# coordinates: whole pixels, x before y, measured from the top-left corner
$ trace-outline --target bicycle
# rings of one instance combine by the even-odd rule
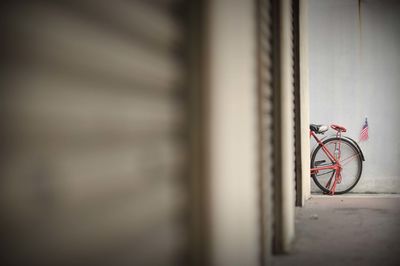
[[[329,130],[329,126],[310,124],[310,138],[313,137],[317,141],[317,145],[311,154],[311,160],[310,173],[316,185],[322,190],[324,194],[329,194],[331,195],[347,193],[353,189],[359,181],[362,173],[362,165],[365,160],[364,156],[358,144],[352,139],[341,134],[347,131],[345,127],[334,124],[331,125],[331,128],[336,131],[336,135],[325,137],[321,139],[317,138],[317,134],[323,134]]]

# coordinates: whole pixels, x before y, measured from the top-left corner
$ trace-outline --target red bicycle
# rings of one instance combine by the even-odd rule
[[[313,137],[318,143],[311,156],[311,164],[310,168],[311,176],[318,187],[326,194],[334,195],[335,194],[342,194],[348,192],[354,188],[360,179],[362,171],[362,165],[365,160],[364,156],[358,144],[352,139],[348,137],[342,136],[342,132],[346,132],[346,128],[333,124],[330,127],[336,131],[335,135],[319,139],[316,134],[323,134],[330,128],[325,125],[320,125],[310,124],[310,138]]]

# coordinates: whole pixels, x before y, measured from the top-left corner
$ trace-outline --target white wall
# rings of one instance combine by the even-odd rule
[[[310,105],[310,117],[311,123],[336,123],[344,125],[349,129],[347,135],[357,140],[365,118],[368,117],[370,139],[360,144],[366,159],[361,180],[353,192],[386,192],[391,193],[400,192],[400,107],[398,103],[400,96],[400,1],[391,1],[375,0],[361,1],[360,9],[357,0],[310,0],[309,19],[309,27]]]

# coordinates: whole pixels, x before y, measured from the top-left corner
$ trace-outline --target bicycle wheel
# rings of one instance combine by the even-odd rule
[[[341,180],[337,182],[336,187],[335,194],[342,194],[348,192],[355,187],[361,177],[362,169],[362,160],[361,155],[356,146],[348,140],[342,138],[334,137],[323,141],[324,145],[330,152],[330,153],[338,158],[342,167],[341,174]],[[333,185],[335,177],[335,170],[329,169],[325,170],[320,170],[316,173],[311,175],[316,185],[325,193],[329,193]],[[311,168],[333,165],[334,163],[323,150],[321,145],[319,145],[312,154],[311,161]]]

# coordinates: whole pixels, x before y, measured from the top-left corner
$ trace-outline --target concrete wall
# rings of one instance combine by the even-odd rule
[[[400,128],[400,107],[398,103],[400,96],[400,2],[396,1],[368,0],[362,2],[346,0],[311,0],[309,12],[309,33],[310,107],[310,119],[312,123],[331,123],[335,122],[348,128],[347,135],[357,140],[366,115],[369,122],[369,140],[360,144],[366,158],[361,181],[355,188],[353,192],[384,192],[393,193],[400,192],[400,140],[399,136]]]

